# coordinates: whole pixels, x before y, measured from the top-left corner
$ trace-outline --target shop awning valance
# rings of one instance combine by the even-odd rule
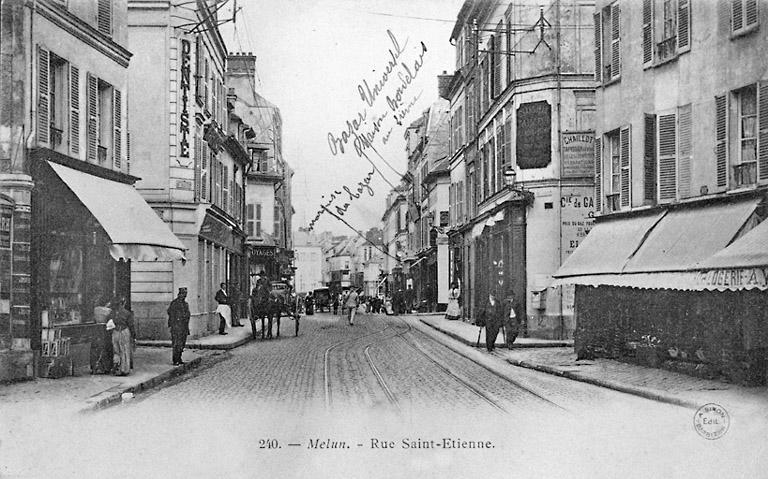
[[[91,213],[104,230],[112,243],[109,250],[112,257],[117,260],[121,258],[139,261],[172,260],[184,259],[185,247],[169,228],[157,215],[136,190],[131,185],[98,177],[52,162],[48,162],[53,171]]]
[[[718,263],[720,271],[715,270],[712,258],[723,257],[728,245],[734,240],[753,214],[761,198],[750,198],[705,207],[681,208],[650,216],[611,220],[596,225],[581,245],[554,275],[556,279],[554,285],[577,284],[596,286],[607,285],[630,287],[687,290],[729,290],[758,288],[766,289],[766,282],[764,272],[744,269],[737,271],[734,267],[740,264],[722,259]],[[748,237],[749,233],[734,244]],[[727,273],[723,268],[732,268]]]

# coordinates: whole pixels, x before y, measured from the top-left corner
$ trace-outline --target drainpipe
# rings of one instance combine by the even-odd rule
[[[557,129],[558,157],[560,165],[560,180],[558,183],[558,197],[562,197],[562,129],[561,102],[562,96],[561,73],[561,5],[560,0],[555,1],[556,8],[555,27],[556,33],[556,91],[557,113]],[[563,312],[563,288],[561,285],[560,290],[560,304],[559,313],[560,339],[565,339],[565,324]],[[558,228],[560,240],[558,244],[559,258],[559,263],[562,263],[562,241],[563,237],[562,222],[562,206],[558,210]]]

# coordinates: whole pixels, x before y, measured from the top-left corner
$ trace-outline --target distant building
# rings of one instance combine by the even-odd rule
[[[293,234],[294,244],[294,264],[296,268],[295,281],[295,289],[297,293],[305,293],[320,288],[325,287],[323,280],[323,265],[324,261],[322,247],[315,234],[301,229]]]

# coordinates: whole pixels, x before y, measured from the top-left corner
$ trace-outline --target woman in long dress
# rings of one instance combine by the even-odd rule
[[[133,313],[125,308],[126,301],[125,297],[119,297],[113,307],[112,319],[114,327],[112,331],[113,359],[115,374],[119,376],[123,376],[128,375],[133,367],[134,337],[134,326]]]
[[[449,320],[456,320],[460,319],[461,315],[461,311],[459,303],[460,291],[457,283],[455,281],[451,286],[449,293],[448,299],[448,303],[445,317]]]

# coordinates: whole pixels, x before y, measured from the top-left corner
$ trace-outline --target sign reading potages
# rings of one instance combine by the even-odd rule
[[[517,164],[522,169],[542,168],[547,166],[551,160],[551,108],[547,100],[521,104],[517,111],[516,152]]]

